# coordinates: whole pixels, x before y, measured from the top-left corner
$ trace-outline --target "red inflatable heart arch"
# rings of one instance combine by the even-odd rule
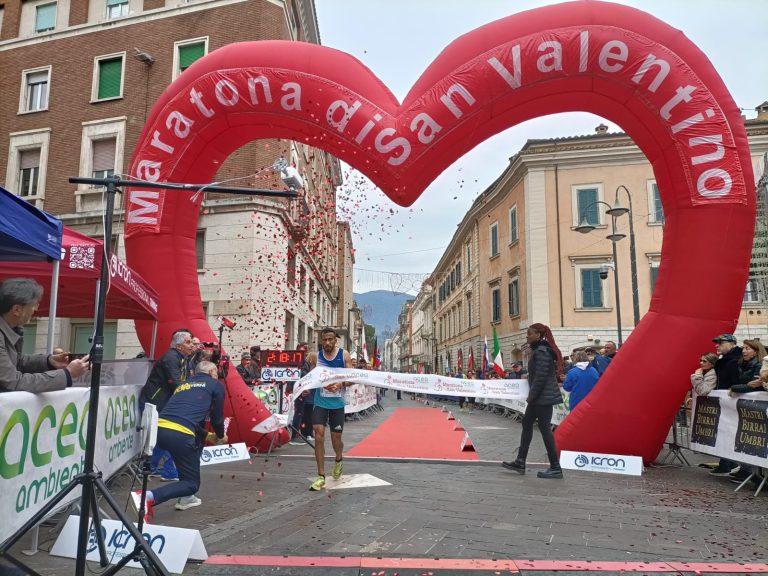
[[[531,118],[566,111],[590,111],[619,124],[634,140],[652,164],[664,205],[666,224],[660,270],[651,307],[597,387],[558,430],[559,448],[656,457],[688,382],[690,363],[711,346],[711,336],[734,329],[747,277],[755,214],[754,184],[746,135],[739,111],[709,60],[680,32],[638,9],[588,0],[536,9],[493,22],[455,40],[428,68],[401,104],[363,64],[346,54],[325,47],[299,42],[258,42],[229,45],[199,60],[165,91],[153,109],[131,160],[131,175],[149,181],[208,182],[222,161],[244,144],[259,138],[288,138],[329,151],[367,175],[394,201],[406,206],[414,202],[432,180],[468,150],[492,135]],[[195,334],[213,336],[202,314],[195,262],[195,237],[199,206],[189,195],[132,189],[127,200],[126,247],[130,263],[163,297],[160,344],[167,343],[171,331],[180,325],[190,326]],[[250,423],[265,418],[265,410],[252,402],[234,404],[235,420]],[[699,258],[717,264],[717,272],[691,290],[691,280],[700,273]],[[247,395],[235,373],[228,383],[231,394]],[[148,326],[138,330],[145,347],[149,340]]]

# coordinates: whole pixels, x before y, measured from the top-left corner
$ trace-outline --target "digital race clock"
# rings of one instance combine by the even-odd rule
[[[262,367],[273,366],[282,366],[301,367],[304,363],[306,356],[306,350],[261,350],[261,359]]]

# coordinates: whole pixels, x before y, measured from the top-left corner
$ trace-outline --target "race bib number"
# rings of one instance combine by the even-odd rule
[[[320,388],[320,395],[323,397],[342,397],[344,393],[344,388],[342,387],[335,391],[331,391],[324,388]]]

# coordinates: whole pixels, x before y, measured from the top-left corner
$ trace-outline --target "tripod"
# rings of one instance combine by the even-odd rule
[[[109,566],[97,501],[97,490],[136,542],[135,550],[102,574],[111,576],[132,560],[140,562],[149,576],[168,575],[166,569],[141,534],[142,517],[138,529],[122,510],[104,482],[101,472],[94,471],[94,464],[101,371],[103,359],[105,305],[109,278],[109,254],[115,196],[120,178],[114,177],[104,179],[69,178],[71,183],[86,183],[106,186],[107,198],[104,223],[104,241],[97,301],[96,319],[91,357],[90,408],[88,416],[83,472],[75,476],[71,483],[55,496],[0,547],[0,556],[4,556],[15,565],[29,574],[39,574],[7,552],[25,534],[59,506],[68,494],[78,487],[82,487],[77,551],[75,572],[76,576],[85,576],[86,560],[91,514],[99,552],[101,567]],[[142,483],[146,492],[146,476]]]
[[[681,465],[689,466],[691,465],[682,451],[682,447],[678,442],[678,431],[677,431],[679,412],[675,416],[672,427],[672,442],[668,443],[667,444],[668,451],[661,463],[662,464],[667,464],[667,462],[674,462],[674,460],[678,460]],[[680,409],[684,411],[684,407]]]
[[[159,183],[140,180],[127,180],[114,175],[106,178],[69,178],[69,183],[86,184],[105,188],[107,198],[104,217],[104,238],[93,342],[91,353],[90,409],[88,415],[83,472],[74,477],[70,484],[57,494],[22,527],[0,546],[0,557],[4,557],[27,573],[36,576],[41,575],[7,552],[25,534],[56,509],[60,502],[78,486],[82,487],[75,576],[85,576],[90,517],[92,513],[101,564],[105,568],[109,563],[105,547],[96,496],[98,491],[136,542],[136,548],[118,563],[100,574],[110,576],[117,572],[130,561],[138,561],[149,576],[169,574],[140,532],[121,509],[104,482],[101,473],[94,470],[94,464],[101,371],[103,359],[105,306],[109,277],[109,255],[115,199],[118,187],[137,186],[148,189],[218,192],[253,196],[254,195],[289,198],[296,198],[295,189],[289,192],[244,188],[183,184]]]

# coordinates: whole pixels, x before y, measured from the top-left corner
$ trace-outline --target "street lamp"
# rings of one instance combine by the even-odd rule
[[[607,213],[613,216],[618,216],[628,214],[629,220],[630,258],[631,272],[631,281],[633,301],[633,315],[634,325],[637,326],[640,320],[639,294],[637,274],[636,248],[633,222],[632,199],[629,190],[623,185],[619,185],[616,190],[614,205]],[[627,195],[629,206],[628,208],[623,207],[619,202],[618,195],[620,189],[623,189]]]
[[[601,204],[608,207],[607,213],[611,216],[612,226],[612,233],[606,237],[612,242],[612,250],[614,270],[614,281],[616,305],[617,327],[618,342],[619,347],[623,344],[621,314],[619,286],[619,282],[617,270],[618,266],[617,259],[617,250],[616,243],[626,236],[617,232],[616,227],[616,220],[619,214],[610,214],[614,207],[603,201],[598,201],[592,203],[586,207],[580,223],[575,230],[581,233],[586,234],[593,231],[596,227],[588,222],[586,216],[586,212],[594,205]],[[607,276],[607,268],[601,267],[600,275],[604,280]]]

